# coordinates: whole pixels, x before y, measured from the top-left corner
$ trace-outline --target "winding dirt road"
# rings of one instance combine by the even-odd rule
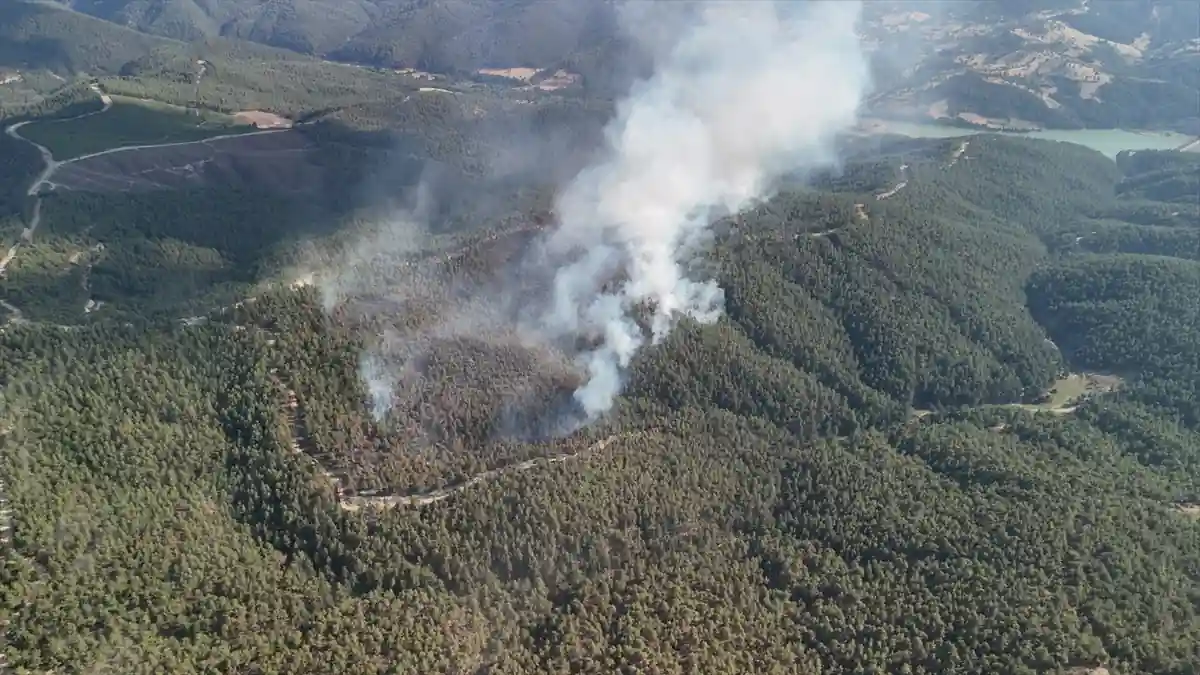
[[[30,244],[41,219],[41,201],[39,194],[42,186],[48,183],[51,176],[64,162],[57,162],[48,148],[26,138],[20,134],[20,129],[37,120],[28,120],[8,126],[4,131],[9,137],[32,145],[39,151],[44,167],[26,192],[27,196],[35,197],[32,215],[29,225],[23,230],[19,241],[13,244],[0,262],[0,277],[5,273],[7,267],[15,257],[22,242]],[[102,109],[59,120],[47,120],[46,123],[58,123],[78,120],[108,111],[112,106],[112,99],[101,91],[98,85],[93,83],[90,88],[99,96],[102,103]],[[19,310],[13,313],[19,314]]]
[[[415,495],[403,496],[365,496],[343,497],[339,500],[341,508],[350,511],[357,511],[367,507],[422,506],[443,500],[485,481],[497,478],[505,474],[529,470],[536,467],[559,463],[593,454],[603,450],[614,441],[630,439],[639,436],[638,431],[624,434],[615,434],[595,442],[585,448],[573,453],[561,453],[557,455],[527,460],[503,467],[479,473],[465,481],[445,488]]]
[[[895,195],[908,186],[908,179],[907,172],[909,165],[905,163],[899,167],[900,181],[893,187],[881,193],[875,195],[875,200],[885,200]]]
[[[290,388],[274,368],[271,373],[276,385],[283,391],[286,402],[283,407],[290,435],[289,443],[293,454],[305,456],[334,487],[339,497],[338,501],[341,508],[348,511],[358,511],[368,508],[389,508],[401,506],[423,506],[444,500],[469,488],[509,473],[513,473],[583,457],[603,450],[616,440],[625,440],[639,436],[643,432],[635,432],[611,435],[575,452],[531,459],[478,473],[464,481],[442,488],[412,495],[365,495],[343,496],[340,487],[341,479],[325,467],[311,454],[310,435],[303,413],[294,390]]]
[[[52,123],[61,123],[74,121],[106,112],[114,105],[111,97],[101,91],[98,85],[93,84],[91,88],[99,97],[103,105],[101,109],[68,118],[56,120],[28,120],[5,127],[5,134],[12,138],[32,145],[40,152],[44,167],[25,193],[35,199],[30,223],[22,232],[20,241],[14,244],[0,261],[0,277],[16,255],[21,243],[30,243],[40,223],[42,202],[40,196],[44,187],[54,190],[56,186],[51,180],[56,172],[63,167],[77,162],[111,154],[159,148],[206,144],[226,139],[279,133],[290,129],[272,129],[219,135],[199,140],[122,146],[82,155],[63,160],[56,160],[49,149],[21,135],[20,129],[33,122]]]

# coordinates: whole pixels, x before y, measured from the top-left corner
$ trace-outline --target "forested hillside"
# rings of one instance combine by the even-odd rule
[[[624,92],[634,74],[646,72],[654,39],[630,40],[624,25],[664,36],[671,22],[655,27],[653,15],[624,15],[616,0],[433,0],[281,0],[268,3],[232,0],[60,0],[55,4],[15,0],[0,9],[0,68],[29,71],[20,99],[28,99],[62,84],[44,74],[105,76],[112,91],[220,109],[265,107],[303,116],[367,100],[388,106],[395,100],[383,91],[428,82],[412,80],[413,71],[456,80],[527,89],[562,69],[579,89],[606,99]],[[1200,15],[1191,0],[1128,0],[1090,4],[1076,0],[1029,2],[969,2],[938,6],[913,0],[865,3],[862,35],[878,49],[873,54],[878,90],[869,107],[874,115],[938,120],[959,125],[1010,125],[1014,127],[1168,129],[1194,134],[1200,127],[1195,104],[1198,93]],[[527,74],[510,77],[479,72],[483,69],[529,69]],[[196,60],[212,63],[204,78],[196,78]],[[15,93],[0,90],[0,106]]]
[[[54,176],[58,189],[41,197],[39,236],[8,267],[1,297],[23,308],[27,317],[65,323],[196,314],[254,292],[255,285],[303,259],[315,239],[336,247],[395,209],[414,209],[431,234],[448,235],[527,224],[529,212],[547,212],[555,183],[582,166],[600,136],[606,105],[550,96],[517,102],[488,91],[454,93],[419,92],[391,95],[392,106],[363,103],[330,112],[277,136],[260,136],[222,144],[230,158],[224,168],[184,181],[172,167],[215,163],[208,146],[116,154],[63,168]],[[115,135],[125,123],[131,138],[145,138],[150,121],[184,141],[239,129],[208,131],[192,124],[186,111],[156,116],[151,108],[126,122],[114,118],[121,107],[89,120],[114,119],[93,136],[84,127],[68,135],[64,130],[77,123],[49,121],[100,109],[95,93],[88,99],[57,96],[38,109],[44,114],[22,130],[34,139],[80,139],[92,147],[131,143]],[[24,193],[42,163],[35,149],[6,135],[0,141],[13,149],[3,168],[12,175],[10,195],[2,201],[15,240],[33,202]],[[89,299],[106,304],[105,317],[79,314]],[[213,227],[213,223],[255,222],[251,230],[228,226]],[[96,184],[97,173],[111,178],[117,189]],[[138,190],[119,189],[133,181],[141,181]]]
[[[4,576],[9,666],[37,671],[340,673],[635,673],[1061,673],[1103,665],[1114,673],[1190,674],[1200,659],[1200,583],[1198,349],[1200,275],[1189,235],[1200,223],[1185,194],[1198,164],[1179,153],[1137,153],[1114,162],[1077,146],[991,137],[883,143],[831,173],[719,224],[705,258],[726,291],[726,316],[714,325],[683,324],[663,343],[640,352],[614,414],[567,437],[553,433],[553,417],[578,378],[571,365],[490,328],[470,334],[434,330],[480,289],[495,288],[551,215],[536,190],[474,214],[449,210],[433,221],[457,243],[372,268],[374,286],[328,296],[320,268],[354,245],[355,230],[310,233],[317,256],[279,253],[270,197],[258,194],[204,204],[204,193],[160,192],[131,198],[60,194],[46,200],[45,242],[90,236],[109,243],[114,257],[91,266],[91,285],[121,312],[89,315],[79,330],[38,322],[7,324],[0,335],[0,379],[5,387],[2,468],[13,524]],[[205,302],[152,260],[235,271],[249,284],[312,264],[317,286],[261,288],[253,300],[180,323]],[[376,422],[360,371],[363,349],[390,335],[422,337],[422,357],[387,417]],[[1046,404],[1078,369],[1112,375],[1120,390]],[[482,327],[518,309],[500,303],[475,317]]]
[[[524,66],[547,67],[613,38],[613,4],[604,0],[515,1],[498,3],[469,0],[454,2],[415,2],[411,0],[371,0],[258,3],[230,0],[203,3],[190,0],[73,0],[66,4],[80,11],[148,33],[183,40],[216,37],[239,38],[304,53],[383,66],[407,66],[439,71],[470,70],[487,66]]]
[[[462,77],[336,63],[256,43],[218,37],[189,42],[153,36],[49,4],[22,1],[0,6],[0,73],[17,72],[22,79],[0,87],[0,120],[69,116],[75,103],[99,104],[87,84],[94,80],[106,93],[207,111],[229,112],[267,110],[299,122],[314,124],[313,133],[328,136],[330,141],[379,148],[391,140],[380,131],[397,132],[405,144],[441,143],[443,147],[423,147],[413,151],[423,157],[470,159],[475,152],[461,139],[445,139],[447,132],[479,138],[519,140],[526,144],[540,136],[542,144],[528,152],[528,164],[538,164],[537,153],[559,141],[591,148],[592,137],[613,105],[605,96],[581,97],[579,89],[544,90],[501,77],[486,78],[465,72]],[[462,126],[491,127],[467,133]],[[524,120],[514,128],[514,112]]]
[[[399,74],[386,74],[321,61],[290,52],[250,43],[220,39],[189,43],[152,36],[48,4],[20,2],[0,6],[0,67],[20,71],[51,71],[61,77],[94,76],[112,93],[149,98],[170,103],[227,111],[261,108],[296,116],[391,96],[413,86],[414,81]],[[49,83],[52,88],[65,86],[62,79]]]
[[[46,71],[59,75],[121,76],[121,83],[133,77],[142,91],[157,99],[192,98],[197,58],[209,61],[209,83],[200,86],[203,105],[221,108],[255,97],[291,105],[306,95],[322,97],[322,103],[311,110],[376,98],[387,82],[415,82],[395,70],[415,68],[461,79],[488,80],[475,72],[482,67],[529,67],[551,73],[562,67],[581,77],[592,92],[613,96],[641,61],[637,50],[619,43],[612,4],[606,0],[593,2],[439,3],[384,2],[338,3],[194,3],[190,0],[75,3],[78,12],[50,3],[15,0],[0,7],[0,68],[31,74],[22,85],[34,84],[33,75]],[[51,89],[62,82],[47,78],[34,89]],[[513,87],[515,80],[493,76],[492,82]]]
[[[583,425],[573,394],[584,375],[574,345],[530,333],[528,315],[553,296],[544,235],[565,219],[554,196],[603,148],[615,88],[643,65],[644,54],[621,42],[609,0],[73,0],[59,3],[0,1],[0,673],[1195,675],[1200,664],[1200,153],[1122,152],[1115,162],[1085,147],[984,135],[936,140],[854,135],[841,140],[838,168],[782,183],[771,198],[722,217],[698,238],[691,272],[723,289],[723,313],[714,323],[685,320],[631,358],[612,412]],[[1068,99],[1080,82],[1057,82],[1063,106],[1049,108],[1040,94],[968,74],[912,69],[948,114],[985,104],[1000,117],[1028,117],[1059,127],[1175,124],[1195,87],[1184,3],[989,2],[938,9],[868,2],[868,31],[938,20],[970,34],[981,20],[1018,54],[1029,47],[1011,30],[1054,8],[1064,24],[1114,43],[1143,45],[1142,61],[1105,42],[1087,43],[1115,76],[1096,100]],[[523,81],[478,68],[529,67]],[[540,87],[560,67],[568,85]],[[964,69],[949,50],[933,64]]]
[[[949,101],[948,114],[953,117],[965,112],[999,120],[1011,119],[1031,123],[1039,127],[1060,129],[1111,128],[1147,129],[1170,128],[1193,134],[1200,126],[1200,119],[1194,102],[1200,90],[1191,74],[1200,68],[1200,55],[1183,54],[1173,64],[1157,64],[1150,70],[1139,68],[1105,85],[1103,99],[1078,99],[1079,84],[1065,78],[1050,78],[1066,94],[1059,96],[1065,104],[1050,106],[1032,91],[993,81],[973,73],[953,77],[932,88],[925,97],[928,102]]]

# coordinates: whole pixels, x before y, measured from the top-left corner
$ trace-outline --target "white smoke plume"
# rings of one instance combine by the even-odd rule
[[[712,279],[692,278],[687,271],[717,217],[742,210],[770,196],[780,180],[835,164],[837,136],[853,127],[870,83],[868,55],[856,31],[861,9],[858,1],[732,0],[654,2],[631,0],[622,5],[628,36],[654,57],[652,75],[634,85],[607,127],[599,157],[559,192],[555,207],[559,224],[533,253],[490,286],[467,282],[447,293],[433,258],[418,262],[433,239],[423,224],[429,210],[427,191],[417,190],[414,207],[367,227],[368,232],[334,258],[320,284],[328,308],[352,297],[387,314],[411,301],[437,305],[436,320],[411,325],[368,349],[359,367],[375,417],[381,420],[392,407],[420,397],[420,357],[439,339],[466,337],[496,344],[515,341],[551,354],[545,364],[573,357],[585,378],[574,399],[589,420],[610,410],[632,358],[643,345],[661,341],[682,316],[709,323],[722,316],[723,292]],[[514,311],[526,317],[514,326]],[[575,428],[577,418],[558,426]]]
[[[556,208],[562,223],[547,242],[550,253],[575,257],[556,272],[552,302],[541,317],[542,329],[550,338],[585,337],[599,345],[580,356],[588,380],[574,395],[590,419],[609,411],[621,386],[621,374],[642,344],[663,340],[679,316],[710,323],[721,315],[724,294],[713,281],[689,280],[682,269],[716,216],[741,210],[768,196],[782,175],[817,169],[835,162],[835,137],[853,126],[869,85],[869,65],[856,30],[861,8],[859,2],[835,0],[827,2],[721,0],[702,3],[651,3],[660,7],[686,7],[690,13],[682,28],[672,25],[675,40],[658,54],[653,76],[635,86],[607,128],[604,158],[578,175],[561,194]],[[638,306],[652,310],[648,335],[633,317]],[[619,286],[608,288],[615,277],[621,279]]]
[[[394,400],[394,377],[376,353],[368,351],[360,361],[359,374],[366,386],[374,419],[379,420],[384,419],[391,408]]]

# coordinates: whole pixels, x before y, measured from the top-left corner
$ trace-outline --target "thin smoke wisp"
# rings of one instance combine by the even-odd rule
[[[720,318],[724,293],[713,280],[691,279],[685,271],[715,216],[740,211],[769,196],[781,177],[834,164],[836,136],[852,127],[869,86],[869,64],[857,31],[861,3],[835,0],[830,2],[718,1],[686,6],[692,13],[672,44],[658,53],[653,76],[635,85],[607,128],[603,158],[579,174],[561,193],[556,208],[561,222],[545,243],[547,251],[569,261],[555,271],[551,301],[539,317],[540,331],[550,339],[583,338],[595,345],[578,355],[587,378],[574,397],[590,419],[609,411],[621,386],[622,375],[639,347],[662,340],[681,316],[708,323]],[[647,323],[636,320],[643,308],[651,314]]]

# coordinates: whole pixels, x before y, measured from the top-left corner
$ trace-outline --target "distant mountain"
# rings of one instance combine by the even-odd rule
[[[187,41],[147,33],[47,3],[18,1],[0,3],[0,68],[11,70],[41,69],[61,74],[118,75],[137,64],[181,58],[187,59],[228,57],[266,61],[288,60],[295,62],[318,63],[315,59],[286,50],[249,42],[216,37]]]
[[[189,42],[151,35],[48,3],[0,2],[0,74],[13,79],[0,90],[0,118],[49,112],[65,87],[94,99],[88,88],[79,86],[78,78],[94,79],[110,93],[224,111],[266,108],[291,116],[303,116],[403,94],[416,81],[397,73],[386,73],[335,63],[256,43],[217,37]]]
[[[1053,1],[1033,3],[884,3],[869,5],[865,32],[876,46],[884,85],[874,101],[876,113],[1008,128],[1168,128],[1200,134],[1200,5],[1190,0],[1076,1]]]
[[[865,3],[862,34],[875,55],[877,91],[868,106],[869,114],[997,128],[1165,128],[1200,134],[1200,5],[1190,0],[1004,0],[958,3],[907,0]],[[233,45],[242,50],[265,49],[384,68],[406,68],[460,75],[483,68],[565,69],[578,75],[589,94],[610,97],[620,93],[646,62],[618,30],[618,0],[184,0],[60,0],[75,12],[52,12],[49,5],[16,1],[0,7],[0,67],[25,68],[38,63],[58,73],[116,73],[127,63],[164,50],[200,57],[188,44]]]
[[[290,0],[265,3],[254,0],[67,0],[66,4],[75,10],[150,34],[186,40],[218,36],[242,39],[334,59],[388,66],[404,66],[443,71],[494,66],[548,66],[605,42],[613,33],[613,3],[609,0]]]
[[[165,47],[185,48],[182,43],[149,35],[73,12],[64,11],[48,5],[20,2],[0,2],[0,67],[16,70],[42,69],[63,74],[72,73],[117,72],[123,64]]]

